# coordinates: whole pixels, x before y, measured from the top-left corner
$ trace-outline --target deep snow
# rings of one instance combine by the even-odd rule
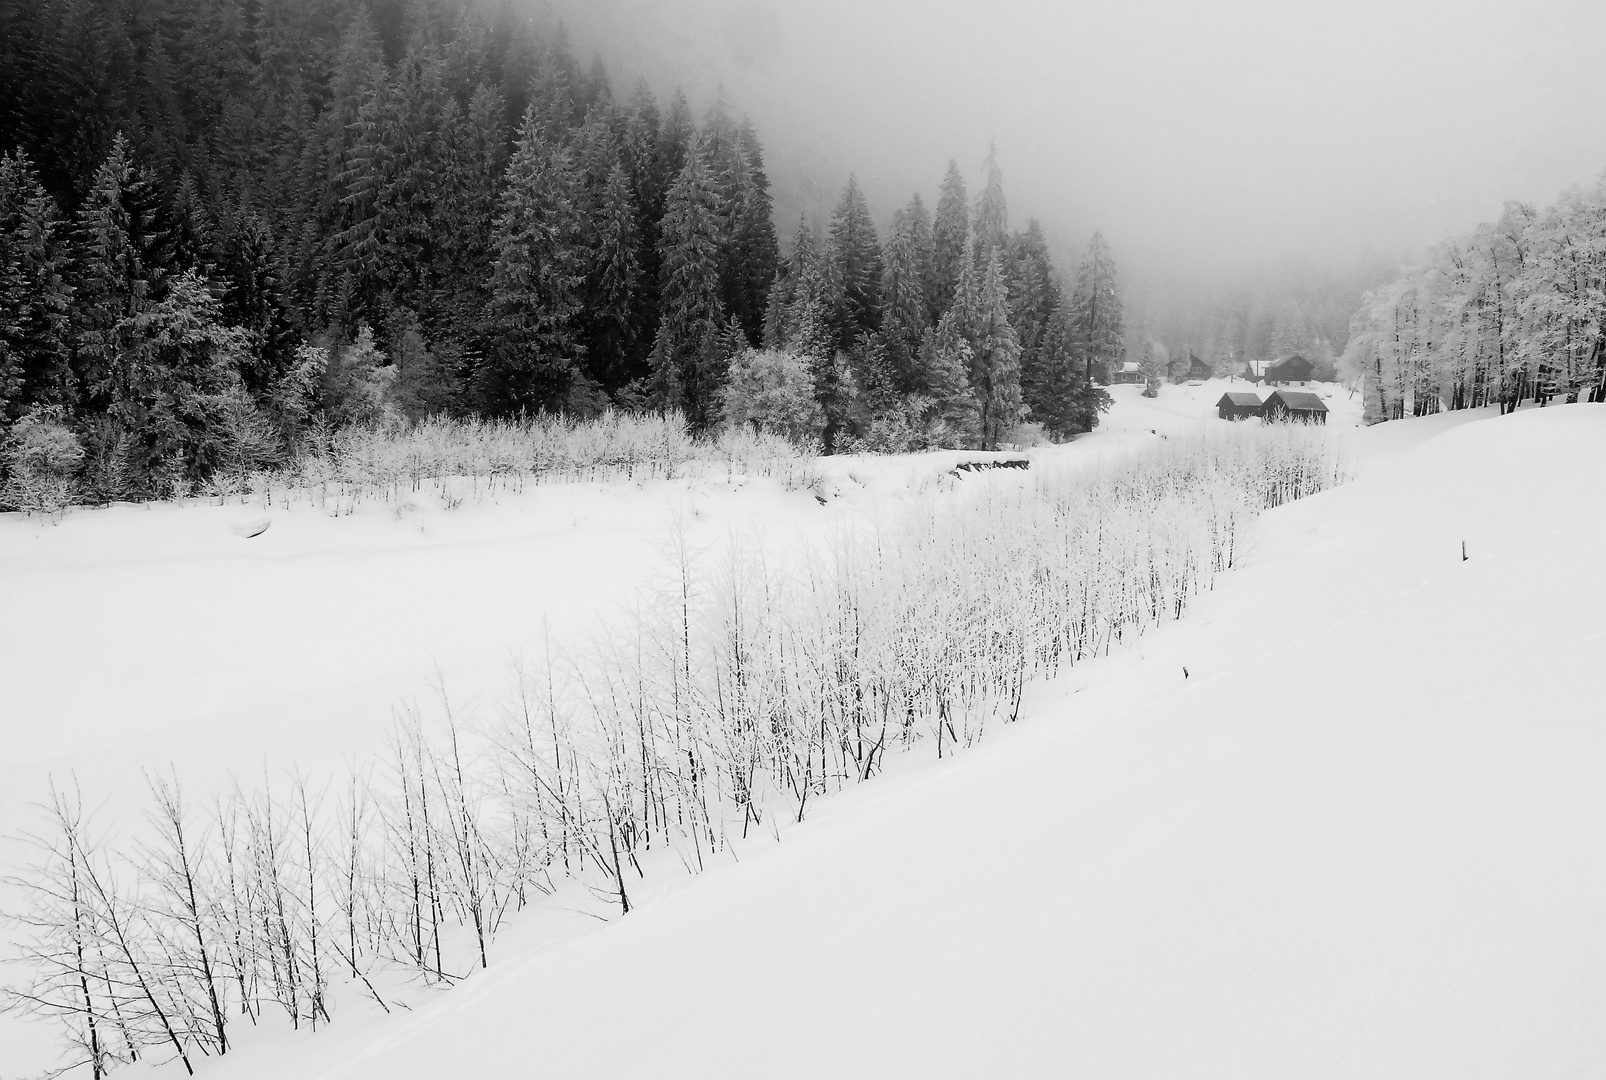
[[[327,1033],[253,1040],[203,1071],[218,1078],[658,1075],[1587,1076],[1606,1070],[1606,827],[1606,717],[1593,690],[1599,659],[1606,407],[1573,405],[1494,419],[1486,411],[1384,425],[1352,436],[1363,474],[1352,485],[1269,513],[1253,556],[1185,619],[1035,691],[1022,722],[951,761],[897,760],[888,776],[822,803],[803,826],[740,848],[741,859],[700,878],[655,881],[638,911],[608,924],[536,912],[500,945],[491,970],[390,1020],[352,1000]],[[5,745],[0,804],[6,825],[46,770],[76,767],[92,791],[170,757],[201,771],[356,752],[438,660],[450,684],[493,679],[542,614],[576,629],[638,585],[675,504],[710,543],[732,526],[806,535],[942,479],[939,462],[830,462],[825,507],[810,492],[548,489],[516,502],[394,520],[383,513],[333,520],[300,510],[254,541],[227,532],[241,508],[130,508],[71,516],[58,530],[0,520],[0,657]],[[1144,402],[1125,386],[1102,433],[1046,454],[1073,455],[1187,430],[1222,390],[1207,383]],[[141,632],[157,609],[175,637]],[[0,1049],[0,1077],[26,1064]],[[582,574],[609,558],[619,572]]]

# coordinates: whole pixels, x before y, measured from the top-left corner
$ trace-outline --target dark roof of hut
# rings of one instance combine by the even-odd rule
[[[1313,393],[1297,391],[1283,391],[1279,390],[1273,392],[1266,400],[1265,404],[1269,407],[1273,398],[1278,399],[1282,405],[1292,411],[1315,412],[1328,412],[1327,407],[1320,397]]]

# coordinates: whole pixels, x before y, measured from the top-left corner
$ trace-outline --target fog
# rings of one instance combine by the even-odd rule
[[[1286,0],[1152,0],[1148,3],[1006,0],[544,0],[566,24],[580,58],[600,52],[620,93],[644,75],[661,94],[680,84],[700,112],[718,93],[756,121],[765,144],[783,238],[799,210],[823,217],[850,172],[857,175],[881,221],[918,189],[931,204],[947,160],[956,157],[975,191],[989,141],[996,139],[1014,224],[1036,215],[1062,253],[1079,248],[1094,227],[1103,228],[1125,266],[1153,275],[1236,273],[1290,258],[1327,263],[1414,249],[1496,215],[1506,198],[1547,201],[1570,184],[1592,182],[1606,164],[1606,82],[1595,54],[1606,39],[1606,3],[1596,0],[1501,4],[1487,0],[1354,0],[1317,4]]]

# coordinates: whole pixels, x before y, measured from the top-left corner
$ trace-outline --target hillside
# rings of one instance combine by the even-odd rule
[[[1600,776],[1606,744],[1592,692],[1603,597],[1592,548],[1604,492],[1586,466],[1606,449],[1606,413],[1575,405],[1496,418],[1479,411],[1386,425],[1350,436],[1362,474],[1348,486],[1268,513],[1252,557],[1186,618],[1032,692],[1020,722],[951,761],[897,758],[885,777],[824,802],[804,825],[738,847],[739,860],[698,878],[650,875],[636,912],[604,925],[583,916],[595,899],[572,891],[504,937],[490,971],[388,1020],[356,999],[317,1037],[262,1032],[202,1075],[416,1078],[533,1069],[559,1076],[909,1075],[1594,1075],[1606,1059],[1595,1018],[1606,1001],[1606,936],[1595,917],[1606,886]],[[43,772],[75,768],[90,789],[173,759],[185,770],[252,769],[265,753],[316,769],[376,737],[396,699],[426,692],[425,657],[438,659],[448,686],[485,686],[543,614],[569,629],[597,618],[591,595],[623,599],[643,578],[589,570],[604,563],[646,567],[672,507],[682,506],[700,543],[755,524],[784,539],[838,526],[913,493],[952,490],[938,460],[831,461],[815,494],[772,487],[552,488],[497,505],[330,518],[295,510],[250,542],[228,530],[251,514],[238,507],[166,506],[75,514],[57,529],[0,519],[5,685],[24,688],[1,791],[36,790]],[[1219,393],[1206,385],[1144,401],[1124,387],[1101,433],[1037,455],[1072,457],[1183,431]],[[173,611],[177,638],[146,641],[134,629],[141,604]],[[1008,470],[959,482],[1013,483]],[[171,685],[201,687],[173,707]]]

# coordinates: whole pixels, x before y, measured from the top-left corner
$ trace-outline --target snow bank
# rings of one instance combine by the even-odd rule
[[[1147,638],[1141,650],[1084,667],[1038,695],[1025,722],[953,763],[919,765],[837,798],[805,825],[594,933],[502,965],[412,1016],[356,1032],[217,1064],[216,1077],[296,1075],[389,1080],[536,1070],[562,1076],[1594,1076],[1606,1067],[1606,926],[1598,916],[1606,894],[1606,730],[1595,691],[1606,589],[1593,572],[1606,492],[1595,465],[1606,452],[1606,407],[1574,406],[1461,426],[1398,456],[1354,485],[1272,512],[1258,564],[1234,576],[1193,617]]]

